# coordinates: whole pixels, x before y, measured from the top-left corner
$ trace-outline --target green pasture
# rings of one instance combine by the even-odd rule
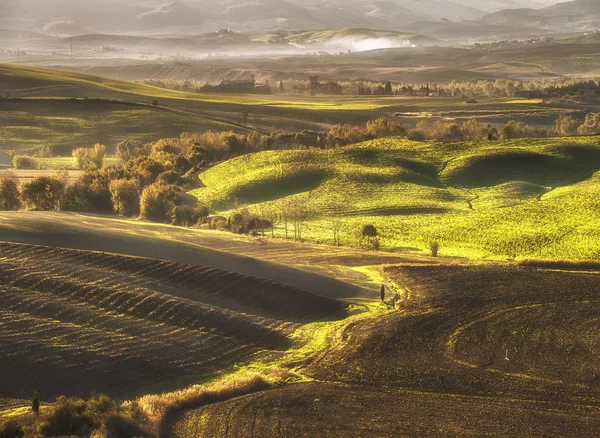
[[[527,139],[504,142],[458,143],[413,142],[399,138],[381,139],[334,150],[272,151],[239,157],[211,168],[199,176],[205,187],[192,193],[212,207],[215,213],[224,214],[243,205],[260,214],[280,213],[294,203],[308,206],[310,215],[303,225],[303,238],[311,241],[333,243],[333,222],[341,222],[342,244],[357,245],[356,231],[364,224],[372,223],[378,228],[382,247],[388,250],[425,250],[433,239],[439,241],[442,255],[498,259],[518,257],[593,258],[600,255],[600,201],[597,195],[600,190],[600,142],[598,137],[574,137],[570,138]],[[275,235],[284,237],[284,225],[278,220]]]

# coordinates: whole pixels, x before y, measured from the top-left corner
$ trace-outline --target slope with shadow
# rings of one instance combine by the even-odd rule
[[[306,372],[319,383],[294,385],[233,400],[187,413],[175,428],[174,436],[185,436],[191,430],[199,431],[195,436],[210,436],[209,431],[227,431],[228,436],[399,436],[596,436],[600,421],[600,384],[597,366],[600,355],[600,335],[597,322],[600,317],[599,277],[596,272],[564,272],[499,265],[429,265],[414,264],[386,268],[386,273],[402,299],[401,309],[347,326],[338,344],[306,364]]]
[[[288,336],[303,323],[344,317],[346,311],[343,303],[260,278],[199,266],[157,260],[22,244],[0,243],[0,347],[2,351],[0,385],[3,397],[11,399],[27,398],[36,388],[46,400],[61,395],[85,396],[93,391],[120,397],[154,384],[167,382],[186,375],[204,375],[225,369],[258,354],[269,354],[292,346]]]

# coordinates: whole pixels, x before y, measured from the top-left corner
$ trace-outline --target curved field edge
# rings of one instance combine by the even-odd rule
[[[301,382],[207,406],[186,413],[174,428],[175,437],[220,435],[239,436],[392,436],[404,434],[422,436],[506,436],[507,431],[513,436],[595,436],[600,420],[598,379],[595,373],[600,339],[595,322],[600,316],[598,312],[597,272],[549,271],[495,263],[461,265],[409,265],[386,267],[386,275],[397,293],[393,300],[401,304],[397,311],[381,312],[345,325],[337,343],[304,363],[302,374],[309,377]]]
[[[307,364],[317,360],[333,348],[338,348],[346,342],[344,335],[348,327],[367,319],[374,318],[386,311],[387,307],[378,303],[368,302],[362,302],[350,305],[351,316],[339,321],[317,322],[304,325],[289,336],[295,346],[278,355],[268,354],[242,365],[236,365],[206,378],[204,383],[192,385],[182,390],[170,391],[142,396],[134,400],[155,425],[159,438],[170,437],[180,421],[185,421],[186,412],[216,403],[222,402],[245,395],[290,384],[315,381],[303,372]],[[128,400],[125,404],[133,403]]]

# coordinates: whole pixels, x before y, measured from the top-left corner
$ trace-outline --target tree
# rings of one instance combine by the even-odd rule
[[[565,114],[561,114],[557,119],[555,125],[555,130],[558,135],[566,136],[573,135],[577,134],[579,126],[579,122],[572,117]]]
[[[96,144],[90,152],[90,161],[92,165],[93,165],[95,169],[102,169],[106,155],[106,150],[105,146],[100,144]]]
[[[342,196],[338,193],[334,193],[328,196],[327,203],[327,215],[332,226],[333,238],[333,243],[335,247],[341,245],[340,232],[344,224],[344,212],[346,204]]]
[[[600,113],[595,114],[587,114],[584,122],[578,129],[579,134],[586,135],[592,135],[600,133]]]
[[[72,156],[76,159],[78,166],[79,170],[84,170],[87,166],[88,154],[88,150],[87,148],[79,147],[81,148],[77,148],[72,151]]]
[[[385,92],[384,90],[385,95],[393,95],[393,90],[391,82],[387,81],[385,85]]]
[[[140,197],[137,184],[135,181],[126,179],[118,179],[110,182],[109,189],[114,211],[119,214],[127,217],[131,217],[139,215],[140,207]]]
[[[431,253],[432,257],[436,257],[438,256],[439,246],[440,248],[439,242],[435,241],[431,241],[433,242],[430,242],[429,246]]]
[[[361,245],[365,246],[365,241],[367,246],[377,250],[379,249],[379,240],[378,238],[379,234],[377,228],[372,224],[366,224],[361,227],[360,234]]]
[[[39,418],[40,404],[40,396],[38,391],[36,390],[33,395],[32,400],[32,410],[35,416]]]
[[[18,183],[17,179],[9,175],[0,177],[0,209],[6,211],[13,210],[17,210],[21,207],[21,203]]]
[[[152,106],[156,107],[158,106],[158,102],[157,100],[153,100],[152,102]]]
[[[178,196],[175,187],[158,183],[154,183],[144,188],[140,197],[140,214],[142,218],[155,222],[167,223],[170,219],[170,213],[173,208],[179,204]]]
[[[105,146],[100,144],[96,144],[93,148],[82,148],[84,147],[77,148],[72,151],[72,156],[76,158],[78,165],[79,169],[84,170],[91,170],[95,169],[98,170],[102,168],[106,154],[106,150]]]
[[[385,300],[385,285],[382,284],[381,286],[380,293],[381,301],[384,302]]]
[[[116,155],[122,163],[127,163],[127,162],[147,153],[146,149],[142,143],[138,141],[123,141],[117,145],[116,151]]]
[[[62,208],[62,203],[65,191],[65,182],[58,177],[42,176],[34,179],[28,183],[23,184],[22,189],[22,198],[27,208],[32,210],[43,211],[60,211]]]
[[[30,156],[20,155],[13,155],[13,167],[16,169],[40,169],[40,163],[39,159]]]
[[[285,93],[285,87],[283,81],[280,81],[279,86],[279,93]]]

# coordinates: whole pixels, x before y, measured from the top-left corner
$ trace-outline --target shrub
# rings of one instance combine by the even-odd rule
[[[140,213],[142,218],[155,222],[167,223],[170,218],[170,212],[178,203],[178,197],[175,188],[172,186],[156,183],[155,183],[143,189],[140,199]]]
[[[555,125],[555,130],[557,134],[565,136],[577,134],[579,126],[579,122],[572,117],[568,116],[565,114],[561,114],[557,119]]]
[[[170,211],[171,224],[173,225],[186,227],[195,225],[198,221],[194,222],[195,213],[194,209],[188,206],[176,206]]]
[[[595,114],[587,114],[584,122],[578,129],[578,133],[584,135],[591,135],[600,133],[600,113]]]
[[[40,432],[45,436],[78,435],[88,432],[93,428],[93,420],[86,412],[87,405],[84,400],[69,399],[61,395],[56,401],[40,425]]]
[[[140,156],[129,162],[125,165],[125,170],[131,177],[136,179],[141,187],[144,187],[153,184],[161,173],[165,171],[164,166],[160,163],[153,160],[146,156]]]
[[[24,431],[22,426],[14,419],[10,419],[0,424],[0,438],[19,438],[24,436]]]
[[[110,182],[109,189],[113,206],[115,212],[124,216],[131,217],[139,215],[140,209],[140,197],[137,185],[135,181],[124,179],[118,179]]]
[[[32,210],[45,211],[61,211],[65,192],[65,181],[56,177],[42,176],[36,178],[28,183],[23,184],[22,189],[22,198],[27,208]]]
[[[77,148],[72,151],[72,156],[77,159],[79,169],[84,170],[91,170],[95,169],[98,170],[102,168],[106,154],[105,146],[100,144],[96,144],[93,148]]]
[[[39,159],[31,156],[19,155],[13,155],[13,167],[17,169],[40,169],[40,163]]]
[[[104,434],[105,438],[127,438],[131,437],[142,438],[148,437],[149,438],[153,436],[152,434],[142,428],[132,420],[116,414],[110,414],[105,421]]]
[[[109,213],[113,211],[111,197],[109,190],[109,185],[110,177],[106,172],[94,170],[88,170],[81,177],[66,189],[65,194],[64,209],[70,211],[76,211],[102,213]]]
[[[15,177],[9,176],[0,177],[0,209],[5,211],[12,210],[17,210],[20,208],[21,204],[18,182]]]
[[[392,121],[383,117],[367,122],[366,129],[367,135],[368,135],[374,138],[388,137],[391,136],[401,136],[406,135],[406,130],[400,122],[396,121]]]
[[[149,147],[143,146],[145,145],[138,141],[125,141],[118,144],[116,150],[116,156],[120,159],[122,163],[126,163],[140,156],[149,155]]]
[[[433,242],[430,242],[429,246],[431,253],[432,257],[436,257],[438,256],[439,246],[440,248],[439,242],[435,241],[431,241]]]

